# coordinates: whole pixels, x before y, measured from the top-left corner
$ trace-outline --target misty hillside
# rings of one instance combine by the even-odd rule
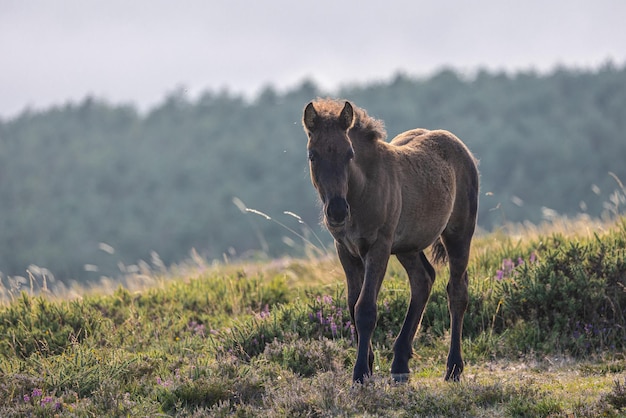
[[[308,81],[282,94],[269,87],[252,101],[226,92],[208,92],[193,100],[180,91],[170,94],[161,104],[144,115],[132,107],[113,105],[93,98],[40,112],[28,112],[0,123],[0,267],[4,275],[23,275],[30,264],[49,268],[58,278],[85,281],[119,273],[118,262],[127,265],[158,256],[167,264],[185,259],[192,248],[208,258],[221,258],[224,253],[241,256],[250,251],[262,251],[272,256],[302,251],[301,241],[285,228],[258,215],[243,212],[233,202],[233,197],[300,232],[302,226],[284,210],[298,214],[324,241],[330,238],[319,226],[319,206],[308,176],[305,148],[306,140],[300,122],[303,106],[314,97],[330,95],[348,99],[386,123],[389,139],[402,131],[416,127],[449,129],[462,139],[480,160],[481,180],[480,225],[489,230],[505,222],[538,221],[554,213],[573,215],[584,211],[595,218],[624,206],[624,191],[616,179],[626,180],[626,69],[609,65],[594,71],[560,69],[546,75],[531,73],[506,74],[481,72],[470,78],[447,69],[423,80],[400,75],[388,82],[347,87],[337,92],[324,92]]]

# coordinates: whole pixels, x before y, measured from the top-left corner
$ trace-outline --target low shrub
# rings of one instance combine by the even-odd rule
[[[541,245],[537,252],[538,260],[532,263],[522,262],[513,267],[508,277],[497,278],[496,290],[502,303],[494,322],[494,331],[499,333],[512,328],[515,346],[525,351],[564,352],[577,356],[609,350],[622,352],[626,347],[626,225],[622,222],[621,227],[604,236],[582,241],[567,240],[559,236],[554,236]]]
[[[280,342],[276,340],[266,345],[262,357],[269,361],[278,363],[283,368],[288,369],[297,374],[304,377],[310,377],[319,372],[343,370],[345,365],[350,362],[350,357],[347,353],[346,348],[339,342],[342,340],[334,341],[324,338],[320,340],[316,340],[295,338],[284,342]]]

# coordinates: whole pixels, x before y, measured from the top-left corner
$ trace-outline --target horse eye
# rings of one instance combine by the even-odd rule
[[[313,162],[315,160],[315,156],[314,152],[309,150],[308,153],[308,157],[309,161]]]
[[[352,159],[353,159],[355,154],[353,149],[351,148],[350,148],[347,154],[347,159],[348,161]]]

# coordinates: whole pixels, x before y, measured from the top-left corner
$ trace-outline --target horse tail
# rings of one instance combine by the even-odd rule
[[[438,264],[444,264],[447,260],[447,252],[441,240],[441,237],[438,237],[436,241],[433,244],[431,250],[433,258],[433,263]]]

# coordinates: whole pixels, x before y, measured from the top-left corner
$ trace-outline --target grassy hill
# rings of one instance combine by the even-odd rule
[[[346,309],[342,268],[333,256],[275,260],[271,262],[210,264],[198,256],[166,270],[157,258],[125,276],[121,283],[103,282],[96,288],[87,289],[46,282],[45,272],[33,272],[26,284],[2,282],[0,316],[0,416],[495,416],[624,416],[626,406],[626,219],[608,224],[583,218],[573,221],[560,220],[544,225],[511,227],[475,238],[470,266],[470,301],[464,332],[465,375],[459,384],[443,383],[449,324],[445,293],[447,268],[442,265],[416,342],[410,383],[393,384],[389,375],[392,344],[406,310],[409,290],[404,271],[394,259],[390,264],[379,302],[379,318],[374,340],[376,356],[374,377],[362,386],[351,386],[350,372],[355,356],[354,332]]]

